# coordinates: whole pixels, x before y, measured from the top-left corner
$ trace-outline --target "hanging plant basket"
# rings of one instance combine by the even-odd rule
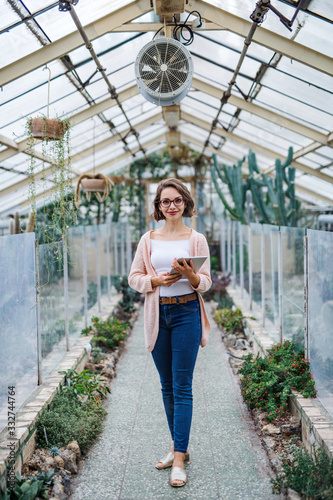
[[[75,197],[75,204],[77,208],[79,208],[80,192],[80,186],[86,194],[87,199],[90,201],[91,193],[94,193],[97,198],[99,202],[103,202],[109,194],[111,190],[111,186],[115,184],[110,178],[100,173],[95,175],[83,174],[79,177],[76,190]]]
[[[44,140],[60,140],[64,135],[69,128],[69,124],[64,121],[56,119],[51,119],[41,117],[37,118],[31,118],[28,123],[31,133],[32,137],[37,139]]]

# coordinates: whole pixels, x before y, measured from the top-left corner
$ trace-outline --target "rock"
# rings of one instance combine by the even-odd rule
[[[273,452],[277,445],[276,441],[272,438],[270,437],[263,437],[263,441],[268,453],[273,453]]]
[[[65,492],[65,489],[63,485],[59,483],[55,483],[52,490],[52,495],[54,495],[60,499],[58,500],[67,500],[68,496]]]
[[[267,424],[263,426],[262,431],[267,434],[276,435],[281,433],[280,429],[272,424]]]
[[[240,339],[238,338],[235,343],[235,349],[241,349],[243,350],[250,349],[250,344],[246,339],[242,338]]]
[[[73,451],[76,455],[77,461],[77,463],[81,456],[81,453],[79,445],[77,441],[72,441],[67,445],[67,449]]]
[[[64,461],[64,465],[65,469],[72,473],[77,474],[76,456],[76,454],[74,451],[67,449],[60,453],[60,454]]]
[[[51,468],[54,467],[54,458],[52,457],[44,457],[44,461],[43,459],[45,465]]]
[[[287,496],[287,500],[302,500],[302,496],[297,492],[294,490],[290,488],[288,488]]]
[[[115,377],[115,371],[114,369],[107,366],[105,366],[101,372],[101,376],[105,376],[111,379]]]
[[[226,342],[228,346],[233,347],[235,345],[236,341],[236,335],[234,334],[229,334],[226,339]]]
[[[56,463],[58,467],[64,468],[64,461],[60,455],[57,455],[54,459],[55,465]]]
[[[297,427],[291,424],[287,423],[281,425],[281,431],[284,435],[288,436],[294,434],[296,434],[299,430],[299,426],[297,426]]]
[[[277,473],[282,469],[281,464],[277,457],[275,456],[271,457],[269,457],[269,461],[270,465],[275,472]]]

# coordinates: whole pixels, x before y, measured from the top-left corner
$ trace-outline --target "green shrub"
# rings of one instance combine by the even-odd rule
[[[77,396],[83,396],[87,395],[89,399],[95,399],[99,402],[99,398],[93,393],[95,392],[99,393],[99,394],[102,399],[106,398],[107,394],[111,392],[109,388],[104,385],[104,379],[95,374],[90,370],[84,370],[78,374],[75,370],[71,369],[65,371],[59,371],[58,373],[64,374],[66,378],[70,380],[70,385],[61,386],[61,392],[65,393],[68,392],[73,392]]]
[[[77,441],[83,454],[87,452],[89,448],[101,431],[102,425],[106,412],[102,405],[95,400],[89,399],[83,404],[79,401],[74,393],[70,391],[66,393],[60,393],[55,396],[48,408],[37,421],[37,431],[36,436],[37,446],[47,448],[51,446],[63,447],[73,440]],[[45,429],[48,442],[46,442],[44,428]]]
[[[98,363],[107,356],[106,355],[106,354],[101,347],[93,347],[91,351],[91,356],[94,363]]]
[[[314,462],[311,458],[306,449],[297,449],[291,462],[284,461],[282,467],[284,472],[275,479],[271,479],[274,494],[279,494],[283,492],[289,487],[296,491],[304,498],[308,500],[333,500],[333,460],[328,457],[322,447],[318,449],[314,448]]]
[[[122,341],[125,340],[128,335],[126,329],[129,328],[129,323],[122,322],[116,318],[109,318],[104,321],[99,318],[95,316],[96,317],[92,317],[92,321],[93,325],[89,327],[82,330],[82,334],[89,334],[93,333],[94,337],[92,340],[95,344],[105,346],[111,348],[119,346]]]
[[[254,360],[252,354],[245,356],[243,365],[238,372],[243,375],[241,382],[243,397],[250,409],[257,408],[267,412],[267,421],[272,422],[278,416],[288,411],[288,397],[292,396],[291,389],[293,388],[300,392],[305,398],[310,397],[316,398],[316,391],[314,381],[310,371],[309,360],[304,358],[304,349],[295,353],[295,345],[287,339],[284,343],[275,344],[268,352],[266,357],[257,356]]]
[[[243,316],[242,311],[237,307],[236,310],[228,309],[221,309],[217,310],[214,316],[214,320],[224,328],[227,332],[231,333],[237,331],[243,331]]]

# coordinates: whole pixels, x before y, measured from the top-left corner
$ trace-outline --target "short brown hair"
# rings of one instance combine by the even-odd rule
[[[157,222],[166,218],[160,210],[159,205],[160,198],[162,190],[168,187],[171,187],[177,190],[185,200],[185,209],[183,213],[183,217],[187,217],[189,218],[197,214],[194,201],[191,194],[187,188],[182,182],[175,178],[169,178],[161,181],[158,185],[154,201],[153,202],[154,208],[154,212],[151,214]]]

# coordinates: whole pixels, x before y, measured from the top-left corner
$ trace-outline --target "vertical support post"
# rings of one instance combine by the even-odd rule
[[[83,259],[83,286],[84,306],[85,328],[89,327],[88,326],[88,295],[87,274],[87,261],[86,240],[86,228],[84,225],[83,230],[82,237]]]
[[[305,357],[310,359],[309,333],[308,322],[308,286],[309,266],[308,237],[306,234],[304,237],[304,319],[305,341]]]
[[[101,311],[101,288],[100,267],[100,236],[99,225],[97,225],[96,228],[96,255],[97,285],[98,308],[99,314]]]
[[[231,272],[231,221],[230,218],[227,222],[227,235],[228,241],[227,245],[228,259],[228,272]]]
[[[121,274],[124,275],[126,274],[125,267],[125,243],[124,232],[125,228],[123,223],[121,223],[120,226],[120,231],[121,237],[120,241],[121,255]]]
[[[252,254],[252,238],[251,225],[249,225],[248,228],[248,244],[249,264],[249,285],[250,305],[250,309],[252,312],[253,304],[253,275]]]
[[[282,343],[283,341],[283,273],[282,258],[283,260],[282,251],[282,237],[281,228],[279,228],[278,237],[278,283],[279,305],[279,342]]]
[[[241,298],[243,298],[244,282],[244,262],[243,243],[243,228],[244,226],[240,223],[242,222],[238,222],[239,234],[239,241],[240,269],[240,282],[241,294]]]
[[[131,230],[129,221],[127,221],[126,226],[126,260],[127,264],[126,271],[128,275],[131,267],[132,259],[132,249],[131,234]]]
[[[265,298],[266,300],[265,293],[265,241],[264,228],[262,224],[261,226],[261,288],[262,310],[262,325],[264,328],[265,324]]]
[[[236,224],[237,224],[234,220],[232,223],[232,241],[233,261],[233,287],[236,288]]]
[[[43,383],[42,378],[42,351],[40,325],[40,303],[41,297],[40,292],[39,269],[39,249],[37,240],[35,240],[35,266],[36,288],[36,313],[37,347],[37,384],[40,385]]]
[[[63,247],[63,252],[64,274],[64,295],[65,317],[65,330],[66,346],[66,350],[69,351],[70,350],[69,333],[69,310],[68,287],[68,270],[67,247],[67,240],[66,235],[62,235]]]
[[[107,289],[108,297],[109,301],[111,297],[111,287],[110,283],[111,278],[110,267],[110,227],[111,226],[107,225],[106,238],[106,250],[107,270]]]
[[[113,227],[113,232],[114,242],[113,240],[114,246],[114,271],[115,275],[119,275],[119,271],[118,252],[118,223],[115,223]]]

